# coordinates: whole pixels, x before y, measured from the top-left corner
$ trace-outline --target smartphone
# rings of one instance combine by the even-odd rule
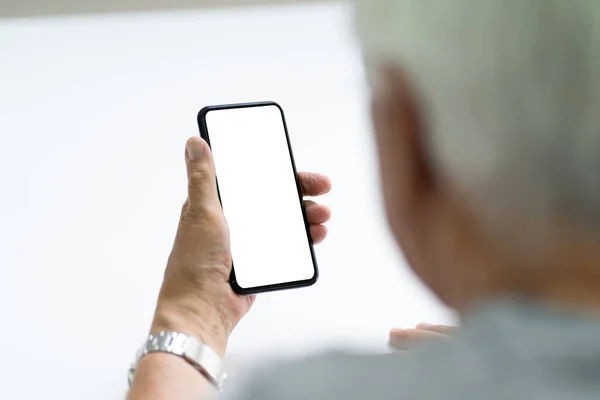
[[[222,208],[229,227],[233,265],[230,280],[233,290],[240,294],[248,294],[309,286],[317,281],[318,269],[302,197],[302,192],[296,169],[283,111],[277,103],[269,101],[237,104],[206,106],[198,114],[198,123],[201,136],[211,146],[216,171],[218,192]]]

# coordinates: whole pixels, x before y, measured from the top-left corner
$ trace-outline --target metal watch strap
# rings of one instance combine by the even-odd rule
[[[173,354],[182,357],[210,381],[216,387],[221,390],[226,376],[221,359],[210,347],[197,339],[191,336],[176,332],[162,332],[149,335],[147,340],[137,353],[134,363],[130,366],[128,377],[129,385],[131,385],[135,371],[141,359],[146,355],[155,352],[163,352]]]

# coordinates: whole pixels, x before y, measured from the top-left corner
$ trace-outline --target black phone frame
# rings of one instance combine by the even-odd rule
[[[253,102],[229,104],[205,106],[198,112],[197,119],[201,137],[211,146],[210,139],[206,123],[206,115],[211,111],[241,108],[247,108],[269,106],[274,106],[278,108],[280,112],[284,128],[285,135],[297,189],[300,206],[302,211],[308,245],[311,255],[314,271],[313,277],[306,280],[287,282],[247,288],[241,287],[237,282],[235,274],[234,262],[232,259],[232,267],[229,281],[232,288],[235,292],[242,295],[246,295],[311,286],[318,280],[319,270],[310,233],[309,225],[303,199],[303,195],[301,185],[296,167],[283,109],[279,104],[273,101],[261,101],[259,102]],[[217,178],[217,189],[220,202],[221,197]]]

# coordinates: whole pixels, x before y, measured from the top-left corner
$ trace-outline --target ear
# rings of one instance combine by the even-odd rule
[[[455,237],[452,230],[456,228],[451,222],[453,217],[445,204],[443,185],[435,176],[427,150],[427,133],[424,116],[425,110],[420,104],[415,89],[405,74],[400,69],[388,69],[382,71],[383,84],[373,93],[372,112],[378,147],[382,187],[389,224],[407,262],[416,275],[446,303],[450,304],[455,301],[447,294],[454,278],[447,275],[454,270],[443,268],[456,260],[447,242]]]
[[[388,68],[381,71],[382,85],[373,92],[372,113],[379,154],[380,172],[387,214],[390,225],[407,258],[417,258],[414,240],[424,228],[422,224],[433,188],[433,175],[426,152],[426,135],[422,115],[423,109],[419,106],[416,94],[405,74],[397,68]],[[420,260],[409,260],[409,264],[418,265]]]

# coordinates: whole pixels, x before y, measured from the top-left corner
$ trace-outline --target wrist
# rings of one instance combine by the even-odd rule
[[[187,399],[198,398],[199,393],[203,394],[202,398],[217,399],[218,392],[205,376],[192,367],[189,362],[180,357],[175,357],[171,354],[155,352],[147,355],[140,360],[127,399],[132,400],[153,398],[154,399]],[[165,384],[158,385],[157,381]]]
[[[230,331],[229,327],[225,324],[217,311],[208,306],[204,307],[200,307],[192,309],[171,303],[164,302],[159,301],[155,313],[150,333],[156,333],[160,331],[171,331],[183,333],[196,338],[210,347],[222,358],[224,357]]]

